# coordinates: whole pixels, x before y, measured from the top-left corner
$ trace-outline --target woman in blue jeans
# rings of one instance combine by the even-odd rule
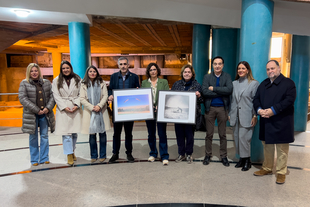
[[[48,131],[48,127],[50,127],[52,133],[55,129],[55,120],[54,116],[53,109],[55,105],[54,99],[52,93],[52,86],[49,80],[43,79],[40,69],[38,65],[34,63],[30,63],[27,68],[26,73],[26,78],[20,83],[19,92],[19,99],[23,107],[23,120],[22,131],[25,133],[29,133],[29,147],[30,151],[31,163],[34,166],[45,163],[45,164],[49,164],[49,152]],[[38,127],[40,127],[40,150],[38,144]]]
[[[106,142],[107,138],[106,135],[106,131],[111,128],[107,108],[107,104],[108,94],[106,84],[101,77],[96,67],[91,65],[86,71],[84,78],[82,81],[80,92],[80,99],[81,103],[84,107],[83,113],[82,128],[81,133],[85,134],[89,134],[90,153],[91,157],[91,163],[95,163],[98,158],[98,152],[97,147],[96,134],[99,133],[100,152],[99,155],[99,162],[102,163],[106,160]]]
[[[54,98],[57,104],[56,111],[56,124],[55,135],[62,135],[63,145],[64,154],[67,155],[67,160],[69,165],[72,166],[77,159],[74,153],[76,146],[77,139],[77,135],[80,131],[81,123],[81,113],[79,93],[80,91],[80,77],[74,73],[71,63],[67,61],[62,61],[60,68],[60,74],[53,81],[52,89]]]
[[[164,165],[168,165],[169,161],[168,160],[169,158],[167,140],[166,129],[167,123],[159,123],[155,120],[146,120],[146,123],[148,131],[148,141],[151,152],[149,153],[150,157],[148,159],[149,162],[154,162],[158,155],[158,152],[156,146],[156,124],[157,126],[158,133],[159,139],[159,149],[161,158]],[[146,75],[148,79],[142,81],[142,88],[151,88],[152,92],[153,100],[153,104],[155,115],[156,119],[156,114],[158,99],[158,90],[169,90],[168,81],[164,79],[158,78],[162,72],[156,63],[150,63],[146,69]]]
[[[195,126],[187,124],[181,124],[175,123],[175,131],[177,140],[178,150],[179,155],[175,161],[180,162],[186,159],[189,165],[194,161],[192,157],[194,142],[194,134]],[[174,83],[171,90],[178,91],[192,91],[196,92],[197,101],[196,110],[196,114],[200,112],[201,108],[200,104],[203,103],[203,99],[201,95],[202,90],[201,86],[195,78],[195,73],[194,69],[191,65],[187,64],[182,67],[181,71],[181,75],[182,79]]]

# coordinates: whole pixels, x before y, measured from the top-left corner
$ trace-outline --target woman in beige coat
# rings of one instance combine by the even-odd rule
[[[83,113],[82,128],[82,134],[89,134],[90,153],[91,157],[91,163],[93,163],[97,160],[98,156],[97,143],[96,138],[96,134],[99,133],[100,149],[99,158],[99,162],[102,163],[106,160],[106,130],[111,129],[107,108],[107,100],[108,96],[106,84],[101,78],[97,69],[95,66],[90,66],[86,71],[81,87],[80,92],[80,99],[81,103],[84,107]]]
[[[64,152],[67,156],[68,164],[72,166],[76,158],[74,154],[74,151],[76,147],[77,135],[80,131],[81,123],[81,117],[82,111],[80,107],[80,99],[79,95],[80,89],[80,77],[76,74],[73,71],[72,65],[67,61],[62,61],[60,68],[60,75],[53,80],[52,90],[54,98],[57,105],[56,112],[56,125],[55,134],[62,135]]]

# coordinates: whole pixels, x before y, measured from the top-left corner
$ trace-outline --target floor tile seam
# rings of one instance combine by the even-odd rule
[[[4,177],[13,175],[26,174],[30,173],[43,171],[50,170],[60,169],[76,167],[81,167],[90,166],[112,164],[127,163],[129,162],[125,159],[123,160],[118,161],[115,163],[110,163],[106,162],[102,163],[88,163],[78,164],[71,166],[68,165],[60,166],[45,168],[36,169],[20,171],[18,172],[14,172],[10,173],[0,174],[0,177]],[[298,170],[309,171],[310,173],[310,169],[308,168],[304,168],[291,166],[287,166],[287,168],[292,169]],[[137,162],[148,162],[148,160],[142,160],[138,159],[134,161]],[[195,159],[192,161],[197,162],[203,162],[203,159]],[[210,162],[218,163],[222,163],[218,160],[211,160]],[[261,166],[263,164],[257,163],[252,163],[253,165],[257,165]],[[175,159],[169,159],[169,161],[175,161]],[[238,162],[230,162],[230,163],[234,164]]]
[[[29,149],[29,147],[20,147],[18,148],[13,148],[0,150],[0,152],[12,151],[16,150],[20,150]],[[145,138],[143,139],[133,139],[133,141],[146,141],[149,139]],[[50,144],[49,147],[60,146],[64,145],[62,144]],[[86,141],[84,142],[76,142],[76,144],[87,144],[90,142]],[[169,140],[176,140],[176,138],[166,138]],[[107,140],[107,142],[113,142],[113,140]],[[122,139],[121,142],[124,142],[125,140],[126,139]],[[217,141],[219,141],[219,138],[218,140],[214,139],[212,140]],[[157,138],[156,141],[159,141],[159,138]],[[229,141],[234,141],[232,140],[226,140]],[[193,139],[196,140],[200,140],[198,139]],[[99,140],[96,142],[99,143]],[[200,139],[203,140],[204,142],[204,139]],[[40,148],[40,145],[39,146]]]

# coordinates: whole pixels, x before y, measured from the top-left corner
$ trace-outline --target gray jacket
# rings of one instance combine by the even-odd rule
[[[29,83],[25,78],[20,84],[19,91],[19,98],[20,102],[23,106],[23,118],[22,131],[25,133],[34,134],[36,129],[36,115],[40,110],[40,109],[36,104],[36,87],[34,83],[31,79],[29,79]],[[44,102],[47,109],[49,109],[49,113],[47,114],[46,115],[51,132],[54,132],[55,128],[55,120],[53,110],[55,103],[52,93],[52,86],[50,81],[45,79],[40,79],[39,81],[42,85]]]
[[[202,92],[205,102],[205,108],[207,113],[210,109],[211,102],[213,98],[222,97],[224,104],[225,109],[227,110],[229,109],[230,101],[230,96],[232,92],[233,87],[230,75],[229,74],[222,71],[222,73],[220,77],[220,86],[216,88],[216,83],[217,79],[214,73],[214,71],[213,70],[210,74],[206,74],[203,81],[202,88]],[[213,86],[213,91],[209,90],[209,86]]]
[[[230,124],[231,126],[235,126],[239,118],[240,125],[243,127],[247,128],[251,127],[251,121],[253,117],[256,113],[253,106],[253,100],[260,82],[254,80],[249,83],[248,84],[246,88],[242,88],[240,92],[236,91],[239,80],[235,80],[234,82],[233,80],[233,85],[234,89],[232,95],[232,99],[231,106],[229,114],[230,118]],[[248,79],[244,81],[248,82]]]

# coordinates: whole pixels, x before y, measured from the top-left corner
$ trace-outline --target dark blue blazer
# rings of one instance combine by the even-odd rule
[[[119,75],[121,75],[120,71],[111,75],[110,82],[108,89],[108,96],[113,95],[112,89],[120,89],[119,86]],[[139,81],[139,77],[135,74],[128,71],[127,78],[125,78],[129,80],[129,88],[135,88],[140,87]]]

